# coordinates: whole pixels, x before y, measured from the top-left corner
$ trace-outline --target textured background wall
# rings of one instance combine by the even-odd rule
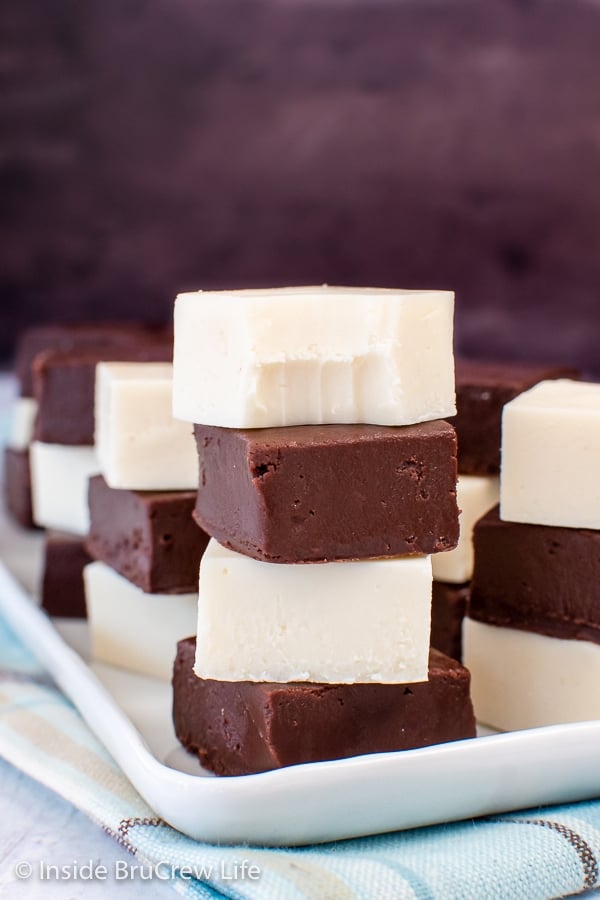
[[[600,292],[600,4],[591,0],[322,0],[101,0],[2,0],[0,68],[0,354],[8,354],[17,328],[38,321],[114,316],[168,317],[176,290],[199,287],[314,282],[453,287],[457,292],[457,334],[464,352],[578,361],[600,375],[598,299]]]

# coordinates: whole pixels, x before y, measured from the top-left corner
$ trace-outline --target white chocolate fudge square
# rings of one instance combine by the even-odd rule
[[[178,640],[193,634],[196,626],[198,599],[197,593],[185,594],[158,594],[146,593],[102,562],[93,562],[84,568],[84,579],[92,659],[164,680],[171,680]]]
[[[173,411],[176,417],[191,422],[230,427],[256,428],[302,424],[363,424],[403,425],[452,416],[455,411],[454,374],[452,344],[454,295],[450,292],[346,288],[324,286],[257,290],[184,293],[176,297],[175,316]]]
[[[460,527],[460,535],[457,547],[452,551],[432,554],[433,580],[457,584],[463,583],[472,579],[474,558],[472,536],[475,523],[488,511],[498,503],[499,491],[499,479],[493,476],[476,476],[459,474],[457,484],[457,500],[460,511],[459,521]]]
[[[30,456],[33,518],[35,523],[41,527],[63,531],[82,536],[86,535],[89,529],[88,486],[89,477],[99,473],[99,467],[95,449],[88,446],[67,446],[33,441],[30,448]]]
[[[542,382],[517,397],[505,406],[503,411],[500,501],[500,516],[503,520],[533,524],[579,528],[600,529],[600,385],[562,379]]]
[[[517,629],[496,626],[465,618],[463,629],[463,662],[471,673],[471,692],[476,717],[479,722],[503,730],[517,730],[555,724],[600,719],[600,691],[590,688],[600,682],[600,645],[583,640],[557,638]]]
[[[201,561],[195,674],[201,677],[227,681],[306,681],[328,683],[399,683],[427,681],[432,577],[429,556],[418,556],[379,560],[300,564],[280,564],[258,561],[225,548],[212,538]]]
[[[37,413],[37,400],[27,397],[19,397],[15,402],[13,408],[11,427],[8,444],[12,449],[21,451],[27,449],[32,441],[35,417]]]
[[[95,437],[101,472],[110,488],[137,490],[176,490],[193,489],[198,486],[198,465],[197,452],[192,430],[188,424],[174,419],[172,413],[172,363],[99,363],[96,370],[95,411]]]

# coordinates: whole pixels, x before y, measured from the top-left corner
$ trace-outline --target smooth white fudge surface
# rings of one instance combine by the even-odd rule
[[[12,449],[21,451],[28,448],[32,440],[34,424],[38,405],[35,399],[27,397],[18,397],[13,406],[11,428],[8,441],[8,446]]]
[[[92,659],[165,680],[171,680],[177,641],[194,634],[197,616],[198,594],[156,594],[146,593],[103,563],[94,561],[83,569]]]
[[[459,474],[457,484],[457,502],[461,511],[459,519],[460,529],[459,543],[455,549],[447,552],[436,553],[432,555],[433,580],[458,584],[468,581],[472,578],[474,560],[472,539],[474,526],[478,519],[498,503],[499,493],[499,479],[493,476],[475,476]]]
[[[189,424],[174,419],[172,412],[172,384],[173,368],[171,363],[107,363],[98,363],[96,370],[95,411],[95,438],[101,472],[110,488],[137,490],[174,490],[195,489],[198,485],[198,457],[192,429]]]
[[[35,523],[45,528],[60,530],[78,535],[86,535],[89,529],[88,486],[89,477],[99,473],[99,467],[95,449],[88,446],[69,446],[33,441],[30,447],[30,457],[33,518]]]
[[[427,681],[432,577],[429,556],[375,560],[289,565],[258,561],[225,548],[211,538],[201,562],[198,610],[197,649],[195,671],[200,677],[231,681],[307,681],[329,683],[354,683],[369,682],[397,683]]]
[[[502,457],[500,487],[500,518],[506,521],[564,527],[600,529],[600,384],[564,380],[543,381],[504,406],[502,429]]]
[[[502,730],[516,730],[547,725],[596,719],[600,719],[600,692],[593,687],[600,683],[600,646],[588,641],[556,638],[525,631],[486,624],[466,618],[463,627],[463,663],[471,671],[471,692],[476,718],[480,722]]]
[[[362,424],[403,425],[452,416],[455,411],[454,372],[452,347],[454,294],[450,292],[346,288],[321,286],[260,290],[181,293],[176,299],[175,316],[173,411],[176,417],[187,421],[229,427],[264,427],[303,424]]]

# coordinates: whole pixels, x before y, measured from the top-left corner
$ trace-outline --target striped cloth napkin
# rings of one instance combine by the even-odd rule
[[[582,892],[600,883],[600,800],[495,816],[478,820],[300,848],[221,847],[193,841],[159,819],[136,792],[66,698],[56,688],[27,649],[0,618],[0,755],[78,807],[129,850],[149,874],[158,865],[161,879],[168,877],[176,890],[189,898],[273,898],[277,900],[383,898],[426,900],[505,900],[541,900]]]

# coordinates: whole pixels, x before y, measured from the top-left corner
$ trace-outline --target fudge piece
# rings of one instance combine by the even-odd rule
[[[95,432],[97,452],[102,473],[111,488],[139,490],[184,490],[198,487],[198,461],[191,425],[172,418],[172,365],[168,363],[126,363],[99,363],[96,370],[95,411]]]
[[[519,394],[541,381],[559,378],[578,378],[578,371],[569,367],[513,362],[490,361],[456,358],[456,397],[457,415],[450,420],[457,431],[459,472],[472,475],[495,475],[500,471],[501,421],[503,406]]]
[[[505,522],[500,520],[497,506],[478,522],[474,531],[475,565],[469,609],[470,618],[487,623],[533,631],[557,637],[590,640],[600,644],[600,531]]]
[[[84,568],[84,580],[92,659],[135,672],[170,681],[178,641],[194,630],[197,616],[198,593],[174,594],[146,593],[101,562],[93,562]]]
[[[24,528],[34,528],[32,505],[30,468],[30,455],[28,450],[17,450],[7,446],[4,451],[4,487],[6,508],[13,519]]]
[[[59,325],[55,324],[40,326],[28,329],[20,336],[15,355],[14,369],[20,388],[21,397],[34,398],[33,361],[38,354],[51,349],[70,352],[79,349],[97,346],[108,347],[135,344],[144,339],[154,338],[172,340],[172,332],[170,326],[155,325],[148,323],[126,322],[84,322]]]
[[[376,557],[435,552],[455,547],[458,540],[458,509],[456,499],[456,443],[454,429],[444,421],[399,427],[359,425],[301,426],[253,430],[228,429],[203,425],[194,426],[199,456],[200,480],[195,516],[201,527],[226,546],[258,559],[281,563]]]
[[[34,426],[34,438],[41,442],[77,446],[94,445],[94,397],[96,364],[102,361],[169,361],[172,356],[172,345],[169,339],[146,339],[118,347],[93,347],[68,352],[64,351],[48,350],[36,357],[33,364],[35,397],[39,406]]]
[[[600,719],[600,692],[596,689],[600,679],[600,645],[588,641],[565,639],[478,622],[466,617],[464,624],[464,662],[471,672],[473,705],[479,722],[504,730],[515,730],[561,723]]]
[[[472,538],[473,528],[478,519],[499,502],[499,480],[493,476],[479,476],[459,475],[457,483],[457,500],[460,511],[460,535],[457,547],[449,552],[434,555],[432,559],[432,568],[434,580],[459,584],[471,580],[473,568],[473,549]]]
[[[34,441],[30,448],[33,517],[35,523],[43,527],[67,532],[82,536],[88,533],[89,525],[88,492],[88,478],[98,473],[99,469],[95,448],[86,446],[78,447],[43,443]]]
[[[336,759],[364,754],[408,749],[475,736],[475,722],[469,694],[469,672],[457,662],[432,649],[429,654],[428,681],[408,685],[398,684],[334,684],[225,682],[199,678],[194,674],[195,638],[188,638],[178,643],[173,678],[173,718],[177,738],[189,750],[198,754],[202,765],[220,775],[243,775],[301,763]]]
[[[460,661],[462,657],[462,625],[466,610],[470,587],[468,583],[460,585],[434,581],[432,593],[431,624],[431,645],[448,656]]]
[[[276,565],[252,559],[225,548],[211,538],[200,565],[196,674],[200,677],[234,681],[308,681],[334,683],[375,682],[403,683],[426,680],[430,625],[431,579],[430,557],[420,556],[363,561],[333,562],[311,565]]]
[[[12,449],[19,450],[27,450],[33,437],[34,423],[37,412],[37,403],[33,398],[25,397],[18,397],[13,405],[12,414],[11,430],[9,435],[8,444]]]
[[[208,536],[197,526],[192,517],[195,498],[195,491],[165,492],[116,490],[109,487],[103,477],[99,475],[90,479],[89,489],[90,526],[87,547],[92,557],[105,563],[146,592],[179,593],[197,592],[200,559],[208,541]]]
[[[600,529],[600,385],[566,380],[542,382],[506,405],[503,412],[502,469],[500,492],[500,517],[508,521],[575,528]]]
[[[454,373],[452,347],[453,293],[442,291],[410,291],[322,286],[259,290],[180,293],[175,302],[174,387],[174,416],[191,422],[238,428],[272,427],[305,424],[362,423],[401,425],[442,418],[455,414]]]
[[[48,531],[45,536],[44,563],[41,597],[41,605],[51,615],[57,617],[86,617],[86,611],[83,576],[83,568],[92,561],[85,548],[84,540],[80,537],[55,531]]]

